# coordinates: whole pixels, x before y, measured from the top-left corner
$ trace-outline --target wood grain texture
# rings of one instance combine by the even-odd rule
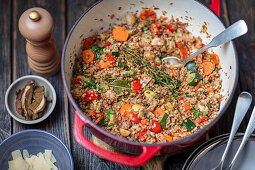
[[[7,111],[5,107],[5,103],[4,99],[5,93],[7,89],[10,84],[11,78],[11,11],[12,13],[11,6],[11,1],[3,2],[5,1],[0,1],[0,12],[1,10],[0,21],[1,25],[0,26],[0,71],[1,69],[0,76],[0,81],[1,79],[0,88],[0,118],[0,142],[11,134],[12,127],[11,126],[11,118]]]
[[[23,12],[29,8],[34,7],[40,7],[44,8],[50,12],[55,22],[55,26],[53,32],[53,36],[56,40],[59,51],[61,50],[64,42],[65,36],[65,1],[63,0],[50,1],[40,0],[37,1],[29,0],[24,3],[24,1],[14,0],[13,5],[14,10],[13,15],[13,34],[15,35],[13,41],[13,78],[15,79],[28,74],[33,74],[29,68],[27,62],[27,58],[25,48],[25,40],[20,34],[17,26],[18,20],[20,16]],[[67,114],[69,114],[65,110],[65,104],[68,104],[65,101],[65,95],[60,72],[53,77],[47,78],[52,84],[56,91],[57,97],[57,101],[56,106],[51,116],[45,121],[35,125],[23,125],[13,120],[13,133],[26,129],[42,129],[48,131],[52,133],[58,137],[70,148],[70,144],[69,127],[69,122]]]

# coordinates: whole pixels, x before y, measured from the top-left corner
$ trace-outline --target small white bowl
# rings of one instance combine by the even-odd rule
[[[5,105],[8,112],[15,120],[21,123],[26,124],[35,124],[40,122],[46,119],[52,112],[53,111],[56,104],[56,94],[55,90],[49,81],[42,77],[34,75],[29,75],[21,77],[13,82],[7,90],[5,96]],[[46,98],[50,98],[52,100],[51,102],[47,102],[47,104],[44,111],[43,112],[41,117],[35,120],[25,120],[16,110],[16,94],[19,90],[20,89],[24,88],[24,87],[27,83],[27,82],[32,79],[35,80],[35,85],[38,86],[44,86],[45,90],[45,94]]]

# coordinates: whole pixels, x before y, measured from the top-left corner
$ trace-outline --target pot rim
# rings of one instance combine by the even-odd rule
[[[65,73],[65,54],[68,42],[72,33],[80,21],[86,14],[88,12],[94,7],[103,1],[104,0],[99,0],[92,5],[83,12],[78,19],[77,19],[68,33],[62,50],[61,61],[61,73],[62,79],[64,86],[65,91],[67,94],[67,96],[75,111],[79,111],[78,112],[89,124],[92,127],[98,131],[106,136],[123,143],[136,146],[166,146],[173,145],[186,142],[201,133],[207,131],[212,128],[225,112],[233,98],[237,85],[239,74],[238,62],[238,58],[236,49],[235,45],[233,41],[231,41],[233,45],[236,63],[236,70],[234,84],[227,101],[225,105],[219,114],[207,125],[204,128],[200,129],[191,135],[175,141],[162,143],[151,143],[153,144],[147,143],[137,142],[121,138],[115,135],[114,135],[103,129],[99,126],[95,124],[83,114],[79,107],[76,103],[70,92],[67,85]],[[226,28],[226,26],[220,17],[211,9],[201,2],[197,0],[194,1],[202,6],[207,9],[216,16],[223,26]]]

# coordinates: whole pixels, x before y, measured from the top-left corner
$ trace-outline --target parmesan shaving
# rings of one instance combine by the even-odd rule
[[[40,152],[36,155],[29,155],[29,153],[27,150],[23,150],[23,157],[20,150],[17,150],[12,152],[12,156],[13,160],[12,161],[8,161],[9,167],[9,169],[8,170],[43,170],[58,170],[58,168],[53,164],[57,161],[52,153],[52,150],[45,150],[45,152],[44,153]]]

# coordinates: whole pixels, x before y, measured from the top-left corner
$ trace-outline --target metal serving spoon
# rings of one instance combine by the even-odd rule
[[[249,121],[248,125],[243,138],[241,143],[233,159],[228,167],[228,168],[225,169],[227,170],[231,170],[233,167],[238,156],[240,152],[247,142],[250,136],[255,129],[255,108],[254,106],[252,114]]]
[[[231,130],[229,139],[227,143],[227,145],[221,159],[220,163],[214,168],[211,170],[222,170],[223,164],[226,156],[231,144],[234,137],[245,115],[251,103],[252,99],[252,97],[250,93],[246,92],[242,92],[239,96],[237,101],[234,118]]]
[[[208,44],[184,60],[180,60],[179,58],[174,56],[166,57],[161,60],[166,61],[170,64],[176,67],[184,67],[188,61],[189,61],[201,53],[208,49],[212,47],[216,47],[227,42],[232,40],[247,33],[247,26],[244,20],[239,20],[230,26],[222,32],[212,39],[212,41]]]

